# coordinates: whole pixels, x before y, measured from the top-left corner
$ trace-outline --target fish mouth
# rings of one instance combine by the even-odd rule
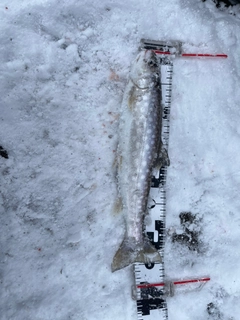
[[[153,50],[145,50],[141,52],[140,52],[137,58],[136,59],[136,63],[138,66],[139,67],[148,70],[148,67],[152,68],[153,66],[154,68],[158,67],[158,63],[156,55]],[[145,68],[144,67],[145,65]]]
[[[149,50],[145,50],[144,55],[144,62],[150,67],[158,67],[158,65],[156,55],[154,52],[155,51]]]

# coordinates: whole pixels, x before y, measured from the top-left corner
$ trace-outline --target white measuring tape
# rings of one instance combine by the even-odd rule
[[[166,295],[166,291],[164,286],[159,289],[154,286],[145,286],[142,284],[150,284],[159,283],[164,281],[164,264],[161,263],[146,265],[142,263],[134,263],[135,283],[133,295],[137,302],[138,320],[157,320],[168,319],[167,305],[165,297]],[[159,172],[154,173],[152,180],[152,185],[150,190],[149,199],[151,199],[149,213],[151,220],[151,224],[146,226],[145,230],[153,245],[159,250],[163,259],[164,256],[165,228],[166,206],[166,199],[165,186],[167,170],[167,167],[162,167]],[[162,125],[162,141],[167,151],[169,137],[169,121],[171,101],[172,74],[173,70],[173,63],[167,58],[159,58],[159,64],[161,79],[162,105],[163,114]]]
[[[196,279],[171,281],[167,282],[164,281],[164,263],[154,263],[147,265],[140,263],[134,263],[135,284],[133,290],[133,297],[137,302],[138,320],[164,320],[168,319],[168,315],[166,297],[174,295],[174,286],[190,283],[198,283],[203,284],[210,280],[210,277],[204,277]],[[159,65],[161,77],[160,82],[162,97],[162,141],[166,150],[168,149],[170,120],[171,94],[172,88],[173,63],[171,57],[186,57],[219,58],[227,58],[227,54],[210,54],[182,53],[182,43],[178,41],[157,41],[142,39],[140,49],[145,49],[152,50],[159,55]],[[151,202],[149,206],[149,213],[151,220],[151,224],[145,227],[145,231],[152,243],[164,258],[165,227],[166,211],[166,194],[165,187],[166,183],[167,167],[162,167],[159,172],[153,172],[152,183],[149,195]]]

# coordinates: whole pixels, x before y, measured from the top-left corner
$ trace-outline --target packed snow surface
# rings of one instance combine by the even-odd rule
[[[0,157],[1,281],[0,320],[113,320],[133,320],[137,318],[135,302],[131,298],[133,275],[131,266],[112,274],[110,268],[113,257],[124,236],[124,221],[122,215],[113,210],[117,192],[115,162],[118,134],[118,123],[121,103],[131,63],[136,56],[141,38],[182,41],[184,52],[227,53],[229,59],[202,59],[176,58],[174,62],[169,149],[170,164],[167,180],[167,204],[165,260],[165,273],[167,279],[182,279],[210,276],[212,280],[197,291],[185,289],[167,300],[170,320],[239,320],[240,302],[240,199],[239,195],[240,181],[240,112],[239,108],[240,90],[240,6],[217,9],[212,1],[190,0],[149,1],[139,0],[124,1],[48,0],[5,0],[0,6],[0,80],[0,144],[8,153],[8,159]],[[173,236],[184,234],[184,224],[180,223],[179,214],[189,211],[195,218],[188,227],[198,235],[198,250],[191,250],[183,241],[173,241]]]

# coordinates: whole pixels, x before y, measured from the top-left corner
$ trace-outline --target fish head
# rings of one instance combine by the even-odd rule
[[[132,66],[130,74],[130,77],[132,81],[138,88],[143,89],[151,87],[159,83],[159,68],[157,58],[155,53],[151,50],[145,50],[140,52],[136,58],[136,59]]]

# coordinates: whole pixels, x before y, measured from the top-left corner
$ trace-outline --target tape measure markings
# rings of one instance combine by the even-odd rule
[[[164,263],[151,264],[147,265],[140,263],[134,263],[135,285],[133,292],[133,296],[137,301],[138,320],[168,320],[167,304],[165,298],[165,290],[163,285],[161,288],[151,287],[141,287],[142,284],[151,283],[164,283]],[[165,188],[167,171],[167,167],[162,167],[158,172],[154,172],[149,197],[152,202],[149,210],[149,214],[151,218],[151,223],[145,226],[145,231],[153,244],[159,251],[163,259],[164,257],[165,229],[166,207],[166,195]],[[171,93],[173,65],[169,59],[164,58],[160,58],[159,62],[161,74],[162,108],[163,108],[162,129],[162,140],[165,147],[167,150],[169,138],[169,124],[171,100]]]

